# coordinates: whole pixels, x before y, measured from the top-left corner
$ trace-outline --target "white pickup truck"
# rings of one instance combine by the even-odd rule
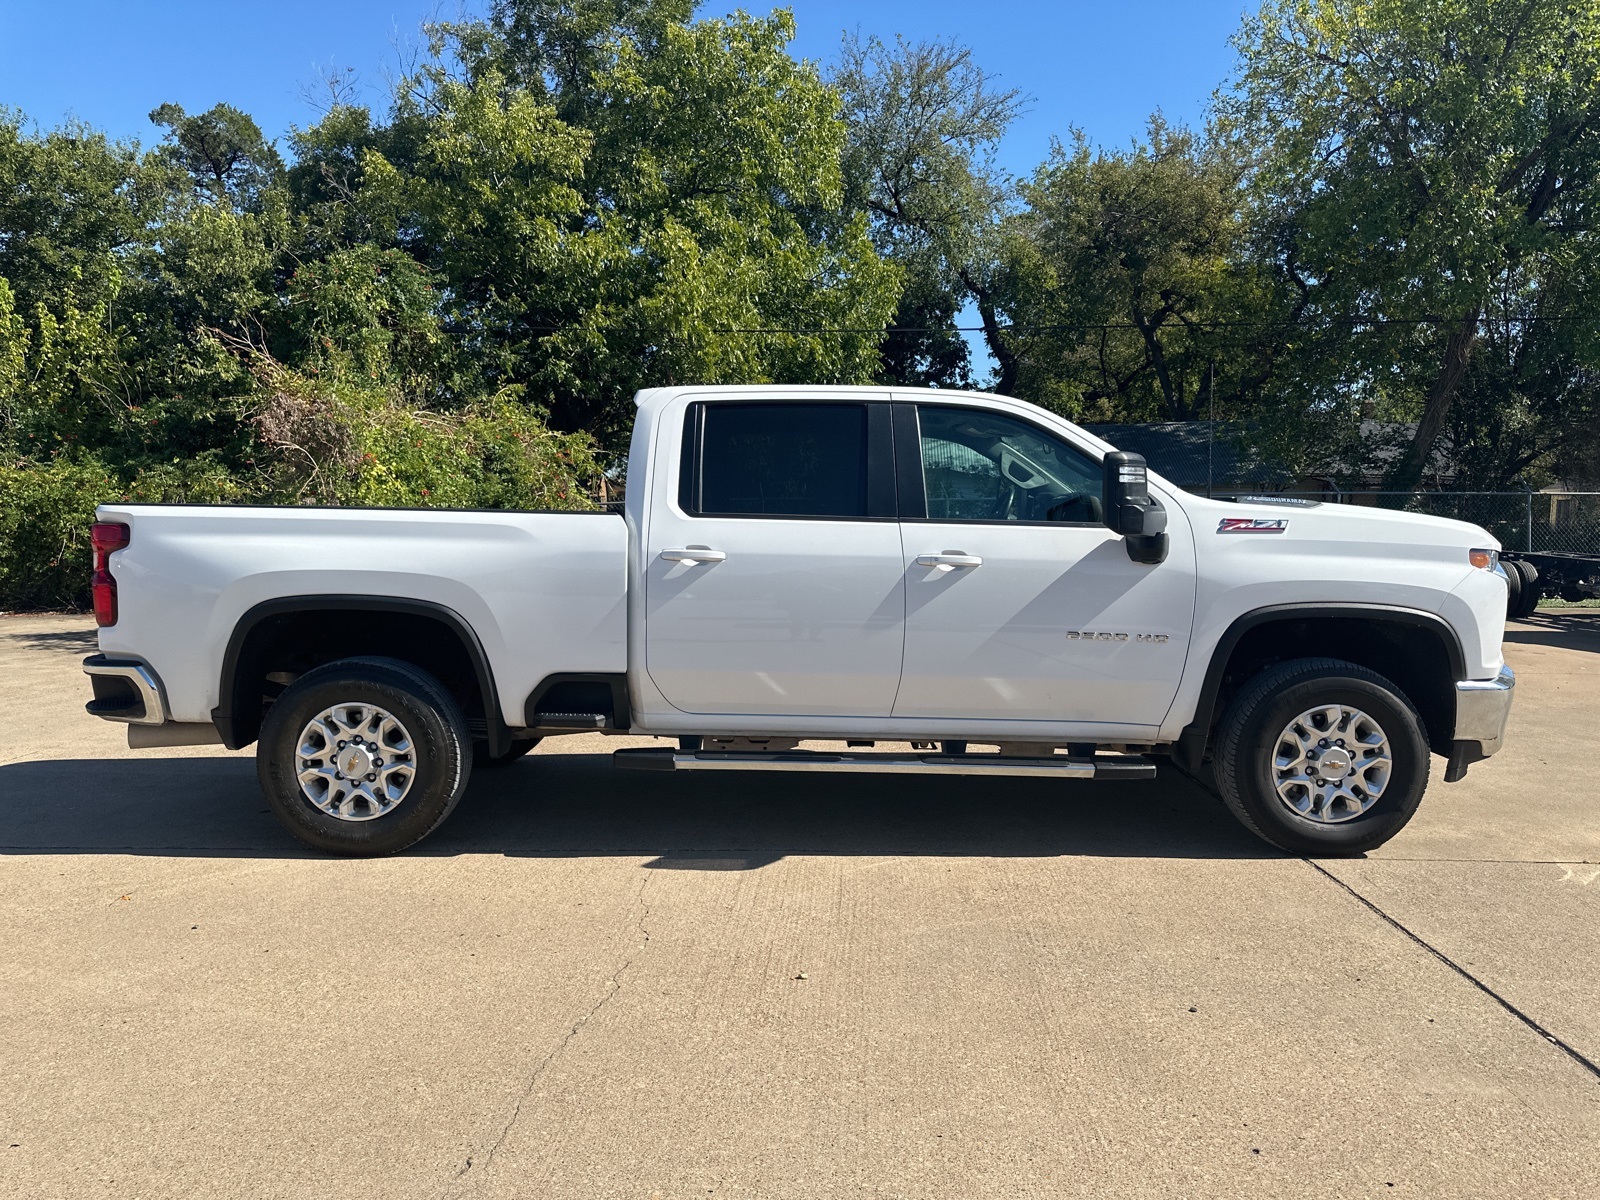
[[[97,510],[94,589],[100,652],[86,660],[96,716],[126,723],[131,747],[258,742],[258,774],[269,804],[296,838],[347,855],[394,853],[436,829],[461,797],[471,769],[511,761],[548,735],[598,731],[675,737],[676,747],[618,750],[617,765],[662,770],[858,771],[1104,779],[1153,777],[1159,760],[1213,773],[1220,793],[1248,829],[1295,854],[1359,853],[1404,827],[1422,799],[1432,751],[1447,759],[1447,781],[1501,746],[1514,682],[1500,649],[1508,594],[1497,543],[1482,529],[1455,521],[1351,506],[1196,498],[1147,473],[1143,463],[1039,407],[993,395],[856,387],[671,387],[639,393],[623,514],[106,505]]]

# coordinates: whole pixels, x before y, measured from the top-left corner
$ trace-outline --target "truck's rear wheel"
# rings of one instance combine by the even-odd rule
[[[1272,667],[1248,683],[1228,708],[1217,733],[1216,776],[1223,799],[1243,824],[1265,840],[1295,854],[1344,856],[1376,848],[1398,833],[1414,815],[1427,784],[1430,753],[1419,715],[1397,687],[1376,673],[1352,663],[1327,659],[1300,659]]]
[[[258,777],[270,807],[293,836],[315,849],[354,856],[375,856],[397,852],[425,837],[450,814],[464,791],[471,765],[470,740],[460,706],[434,677],[408,664],[388,658],[351,658],[324,665],[302,675],[277,698],[263,724],[257,756]]]

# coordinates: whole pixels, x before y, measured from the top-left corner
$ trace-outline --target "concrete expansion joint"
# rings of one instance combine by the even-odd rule
[[[1344,891],[1383,921],[1484,994],[1511,1016],[1565,1055],[1577,1065],[1596,1079],[1600,1081],[1600,1065],[1516,1006],[1467,969],[1425,940],[1345,881],[1312,859],[1302,858],[1304,862]]]
[[[537,1064],[520,1093],[507,1120],[503,1124],[497,1136],[479,1162],[470,1153],[452,1176],[451,1181],[440,1195],[442,1200],[462,1194],[459,1184],[476,1168],[474,1182],[486,1174],[498,1153],[519,1121],[523,1108],[532,1095],[539,1081],[562,1055],[583,1028],[623,990],[623,979],[633,964],[638,953],[650,940],[648,925],[651,911],[644,894],[651,877],[650,872],[644,872],[636,900],[640,912],[633,928],[641,940],[636,947],[607,978],[605,992],[569,1027],[556,1046]]]

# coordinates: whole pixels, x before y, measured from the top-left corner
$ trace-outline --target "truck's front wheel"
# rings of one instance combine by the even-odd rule
[[[470,740],[459,704],[434,677],[404,662],[385,658],[351,658],[324,665],[302,675],[277,698],[263,724],[257,755],[258,776],[269,805],[291,834],[312,848],[345,855],[372,856],[396,853],[426,836],[450,814],[464,791],[471,765]]]
[[[1246,827],[1278,847],[1303,855],[1346,855],[1373,849],[1397,834],[1414,815],[1428,782],[1428,743],[1416,710],[1392,682],[1353,663],[1327,659],[1300,659],[1272,667],[1249,682],[1230,705],[1219,727],[1215,767],[1222,798]]]

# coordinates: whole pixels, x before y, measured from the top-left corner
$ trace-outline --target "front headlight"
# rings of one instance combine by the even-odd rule
[[[1499,551],[1491,549],[1474,548],[1469,550],[1469,562],[1476,568],[1492,571],[1497,571],[1499,563]]]

